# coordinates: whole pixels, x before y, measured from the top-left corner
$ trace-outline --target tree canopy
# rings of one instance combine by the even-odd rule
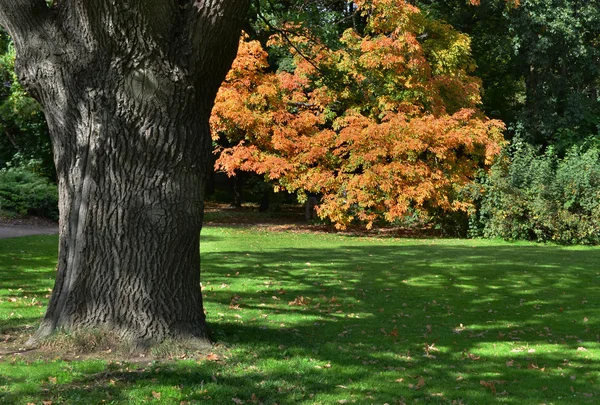
[[[485,117],[478,108],[480,101],[480,81],[471,74],[475,66],[470,54],[470,39],[447,24],[430,18],[413,5],[398,1],[355,2],[365,23],[364,30],[346,29],[338,39],[338,46],[334,48],[297,26],[270,38],[269,45],[274,48],[288,46],[293,56],[292,69],[271,72],[268,65],[268,55],[257,41],[242,40],[238,57],[218,95],[212,118],[214,136],[224,136],[232,146],[221,150],[217,167],[232,175],[237,170],[252,171],[264,175],[280,189],[301,194],[312,193],[323,195],[318,213],[342,227],[357,219],[371,226],[376,220],[395,221],[411,212],[426,215],[432,210],[452,211],[466,208],[465,201],[458,198],[462,187],[500,151],[503,123]]]

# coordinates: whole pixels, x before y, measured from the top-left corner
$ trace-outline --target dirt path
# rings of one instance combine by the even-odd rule
[[[33,217],[26,217],[28,218],[12,219],[0,218],[0,239],[9,238],[32,235],[44,234],[49,235],[54,234],[58,234],[58,225],[49,220]]]

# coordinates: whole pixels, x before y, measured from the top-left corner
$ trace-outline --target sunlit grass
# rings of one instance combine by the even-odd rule
[[[0,361],[0,403],[106,403],[123,404],[162,403],[331,404],[344,403],[373,404],[429,403],[434,404],[591,404],[600,402],[600,322],[598,311],[600,304],[600,248],[564,247],[493,241],[371,238],[305,233],[271,233],[253,228],[208,227],[202,233],[203,289],[208,320],[217,343],[212,358],[159,361],[47,359],[31,363],[31,356],[5,354]],[[56,237],[43,236],[0,241],[0,342],[12,334],[30,332],[46,304],[56,261]]]

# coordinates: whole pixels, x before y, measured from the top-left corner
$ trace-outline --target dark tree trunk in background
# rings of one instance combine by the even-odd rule
[[[239,209],[244,201],[244,186],[246,182],[247,176],[246,172],[236,171],[235,176],[231,177],[232,197],[232,201],[231,206]]]
[[[0,22],[13,37],[17,51],[17,74],[28,90],[44,107],[52,137],[59,184],[60,204],[60,241],[57,279],[47,312],[33,341],[43,338],[57,329],[107,328],[142,343],[161,341],[167,337],[205,339],[207,335],[200,288],[199,234],[202,223],[204,188],[210,169],[211,143],[208,122],[215,95],[235,55],[248,0],[124,0],[119,2],[59,0],[53,8],[48,8],[44,0],[3,0],[0,6]]]

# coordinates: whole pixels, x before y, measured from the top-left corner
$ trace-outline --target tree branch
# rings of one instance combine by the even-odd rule
[[[235,57],[237,50],[242,27],[245,21],[250,0],[196,0],[192,7],[195,9],[194,18],[190,28],[191,34],[191,44],[192,50],[191,55],[196,73],[200,74],[201,86],[210,95],[215,95]],[[212,80],[206,80],[209,76]],[[237,35],[232,35],[233,31]]]
[[[259,13],[259,16],[268,27],[273,31],[280,34],[282,37],[294,51],[314,68],[318,72],[324,76],[326,76],[318,65],[297,46],[290,38],[290,34],[298,35],[297,33],[293,33],[288,30],[283,28],[279,28],[275,26],[263,15]],[[312,41],[313,39],[301,34],[303,36],[308,39]]]
[[[4,27],[12,37],[17,49],[28,45],[27,43],[37,39],[47,30],[51,15],[51,11],[44,0],[1,0],[0,11],[0,25]]]

